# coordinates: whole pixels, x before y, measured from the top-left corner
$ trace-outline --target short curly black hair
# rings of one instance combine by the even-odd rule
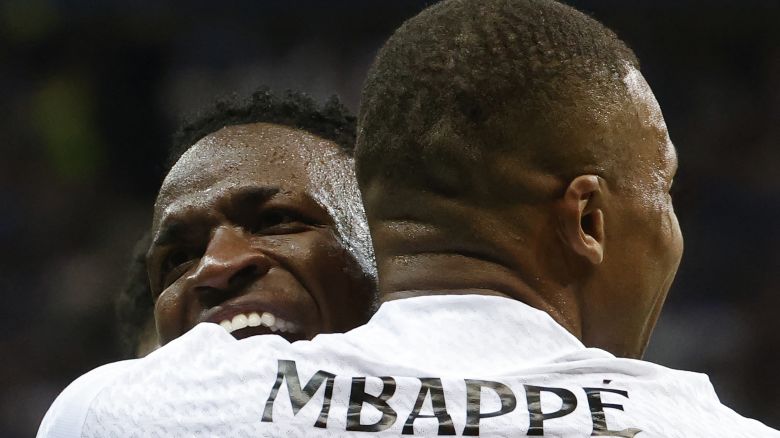
[[[321,106],[305,93],[288,90],[280,97],[274,95],[268,87],[261,87],[248,98],[243,98],[235,94],[218,99],[214,104],[185,118],[173,137],[173,143],[169,154],[168,167],[172,167],[182,154],[202,138],[227,126],[264,122],[301,129],[335,143],[349,156],[353,156],[356,133],[356,120],[335,95],[328,100]]]

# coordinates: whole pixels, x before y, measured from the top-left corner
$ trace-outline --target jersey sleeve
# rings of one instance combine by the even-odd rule
[[[76,438],[82,436],[82,429],[92,402],[102,389],[120,376],[136,360],[128,360],[108,364],[95,369],[83,375],[70,384],[55,400],[45,415],[37,433],[37,438]]]

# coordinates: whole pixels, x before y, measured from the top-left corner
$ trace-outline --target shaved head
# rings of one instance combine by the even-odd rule
[[[459,181],[466,188],[473,187],[472,181],[459,175],[463,167],[475,173],[474,167],[486,152],[510,150],[518,158],[547,172],[564,173],[596,163],[606,172],[623,167],[620,150],[600,144],[574,143],[565,136],[586,127],[598,127],[604,130],[627,121],[615,119],[623,111],[630,96],[624,78],[638,69],[638,62],[629,48],[604,26],[570,7],[552,1],[492,1],[476,2],[459,0],[439,3],[403,25],[390,39],[375,61],[365,86],[360,116],[359,151],[362,155],[358,169],[359,178],[366,180],[380,175],[410,184],[418,183],[457,193]],[[421,182],[414,168],[422,162],[431,170]],[[381,148],[382,160],[374,155]]]
[[[669,193],[678,162],[659,107],[632,51],[606,26],[570,7],[551,0],[444,0],[405,22],[380,50],[364,86],[358,124],[356,168],[379,268],[380,292],[388,299],[415,291],[473,290],[517,298],[545,311],[586,343],[625,356],[641,356],[677,268],[682,250],[682,240]]]

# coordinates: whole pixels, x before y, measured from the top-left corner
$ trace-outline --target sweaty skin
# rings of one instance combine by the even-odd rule
[[[227,127],[202,139],[182,156],[165,179],[156,203],[153,224],[153,243],[147,256],[158,334],[162,345],[181,335],[200,322],[222,323],[237,338],[276,332],[291,341],[311,338],[319,333],[346,331],[364,322],[367,317],[374,277],[371,268],[370,241],[361,242],[355,237],[364,232],[364,222],[353,218],[362,212],[352,170],[352,160],[335,144],[300,130],[272,124],[257,123]]]
[[[624,78],[630,98],[626,110],[629,120],[623,133],[615,133],[614,141],[632,144],[630,158],[636,163],[627,177],[628,187],[617,187],[605,221],[613,218],[614,223],[606,225],[607,235],[604,247],[617,246],[613,251],[606,250],[600,273],[585,292],[599,299],[582,301],[588,304],[583,313],[594,315],[583,329],[583,337],[588,343],[626,352],[626,356],[639,357],[646,347],[678,268],[683,250],[683,238],[674,209],[670,192],[678,165],[676,151],[671,141],[659,106],[648,84],[638,70],[631,68]],[[609,331],[624,331],[628,339],[633,335],[639,341],[633,345],[624,340],[618,343],[611,339]]]
[[[566,115],[568,128],[523,132],[523,124],[509,118],[493,127],[504,132],[517,146],[482,151],[473,162],[447,170],[475,182],[457,195],[407,189],[377,175],[361,185],[372,232],[380,275],[380,295],[384,301],[418,295],[465,293],[501,295],[516,299],[545,311],[588,346],[602,348],[622,357],[641,357],[679,265],[684,243],[669,193],[678,162],[658,104],[639,71],[629,68],[624,78],[628,97],[594,116],[587,99]]]

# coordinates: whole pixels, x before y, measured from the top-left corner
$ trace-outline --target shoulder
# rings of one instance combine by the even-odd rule
[[[780,432],[771,429],[759,422],[742,416],[723,404],[706,374],[678,370],[641,360],[618,358],[600,350],[586,349],[562,357],[548,365],[530,370],[530,380],[543,375],[546,386],[566,388],[578,398],[582,407],[605,416],[608,426],[614,426],[625,420],[624,427],[645,431],[642,436],[663,437],[701,436],[716,437],[780,437]],[[593,416],[593,423],[595,428],[597,418]]]
[[[44,417],[37,435],[38,438],[50,437],[54,438],[79,437],[90,407],[95,398],[105,387],[125,373],[131,368],[135,360],[129,360],[103,365],[81,376],[64,389],[60,395],[56,398]]]
[[[651,419],[645,430],[649,432],[654,431],[660,436],[690,436],[695,433],[713,437],[727,436],[732,437],[780,437],[780,432],[770,428],[759,421],[744,417],[721,402],[707,374],[674,369],[648,362],[630,359],[612,359],[609,368],[627,377],[626,384],[631,393],[631,403],[636,409],[636,413],[645,420]]]
[[[209,346],[218,346],[226,344],[225,336],[220,336],[224,330],[208,330],[212,327],[199,327],[143,358],[112,363],[97,368],[83,375],[71,383],[55,400],[44,417],[36,437],[41,438],[81,437],[90,426],[91,419],[95,417],[96,411],[100,412],[107,399],[116,398],[121,401],[127,397],[116,397],[117,387],[121,390],[132,385],[145,387],[151,383],[157,383],[181,369],[189,362],[192,356],[208,357]]]

